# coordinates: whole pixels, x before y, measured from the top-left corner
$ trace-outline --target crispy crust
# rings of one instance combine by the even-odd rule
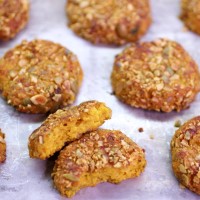
[[[69,20],[69,26],[75,33],[84,38],[96,44],[99,43],[121,45],[131,41],[134,42],[141,38],[141,36],[145,34],[149,27],[151,23],[151,17],[149,1],[147,0],[108,0],[104,1],[94,0],[68,0],[66,10]]]
[[[2,133],[0,128],[0,163],[3,163],[6,159],[6,145],[5,138],[5,134]]]
[[[118,131],[100,129],[93,132],[89,133],[85,135],[79,140],[72,143],[60,152],[60,154],[56,162],[52,175],[55,186],[60,192],[63,196],[72,197],[78,191],[83,188],[96,185],[101,182],[121,183],[121,181],[139,176],[144,170],[146,163],[144,151],[135,143],[129,138],[119,131]]]
[[[174,136],[172,139],[171,143],[172,165],[173,170],[175,175],[182,185],[183,185],[192,191],[200,195],[200,116],[199,116],[192,119],[187,122],[176,131]]]
[[[113,89],[117,97],[124,102],[132,106],[150,110],[169,112],[173,110],[179,111],[188,107],[189,105],[195,98],[200,89],[200,76],[197,64],[194,61],[182,47],[182,46],[175,42],[165,39],[160,39],[152,42],[146,42],[135,44],[133,44],[116,57],[111,77]]]
[[[28,21],[29,17],[29,1],[27,0],[1,0],[0,3],[0,40],[7,40],[11,39],[16,36],[17,33],[24,28]]]
[[[73,103],[75,99],[82,81],[83,73],[77,58],[73,53],[61,45],[45,40],[34,40],[30,42],[24,41],[19,45],[7,52],[1,60],[0,58],[0,87],[3,91],[2,95],[6,99],[8,103],[15,107],[19,112],[34,113],[40,113],[53,112],[60,108]]]
[[[181,8],[182,10],[181,15],[180,17],[187,27],[192,31],[198,33],[196,34],[200,34],[200,1],[198,0],[182,0],[181,3]]]
[[[29,138],[29,151],[30,157],[34,158],[45,159],[49,157],[58,151],[62,149],[66,143],[68,143],[80,138],[85,132],[96,130],[99,126],[103,124],[105,120],[110,119],[112,113],[110,109],[103,103],[95,101],[89,101],[83,103],[78,106],[63,110],[59,110],[55,113],[49,116],[40,127],[33,132]]]

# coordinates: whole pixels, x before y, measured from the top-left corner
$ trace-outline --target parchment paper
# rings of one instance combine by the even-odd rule
[[[113,117],[102,126],[105,128],[114,129],[118,129],[125,133],[146,150],[146,155],[148,164],[145,171],[140,177],[131,180],[125,181],[118,185],[103,183],[93,188],[82,189],[72,200],[139,200],[151,200],[155,199],[164,200],[170,200],[174,199],[179,200],[185,199],[194,200],[200,199],[200,197],[189,191],[181,189],[171,170],[171,162],[169,145],[175,130],[174,125],[174,120],[179,119],[183,122],[199,114],[200,112],[200,96],[192,103],[190,108],[179,113],[173,112],[168,114],[146,111],[139,109],[135,109],[123,104],[112,95],[112,91],[110,83],[110,76],[115,55],[119,53],[123,48],[103,47],[98,47],[91,44],[78,37],[70,30],[66,26],[67,21],[64,10],[65,0],[31,0],[31,14],[29,23],[25,30],[20,33],[17,38],[9,42],[4,43],[0,43],[0,57],[10,48],[13,47],[24,39],[31,40],[36,38],[47,39],[60,43],[70,49],[77,54],[82,65],[85,74],[82,88],[75,104],[88,100],[94,99],[105,102],[113,111]],[[29,158],[27,145],[28,137],[34,129],[40,126],[41,122],[45,119],[45,115],[31,115],[18,113],[3,100],[0,98],[0,126],[6,134],[7,148],[7,159],[5,164],[0,165],[0,200],[58,200],[65,199],[53,187],[50,175],[53,163],[53,161],[42,161]],[[152,0],[153,23],[149,31],[142,40],[146,41],[155,39],[159,37],[166,37],[175,40],[183,45],[200,65],[200,37],[190,32],[183,32],[183,24],[178,17],[180,10],[179,6],[180,4],[179,0]],[[139,127],[144,127],[144,132],[139,134],[138,130]],[[154,135],[154,139],[149,138]]]

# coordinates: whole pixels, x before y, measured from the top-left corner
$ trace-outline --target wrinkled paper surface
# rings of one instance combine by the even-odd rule
[[[67,22],[64,9],[65,5],[65,0],[31,0],[31,14],[29,23],[25,30],[20,33],[17,38],[9,42],[4,43],[0,43],[0,57],[10,48],[13,47],[24,39],[31,40],[36,38],[47,39],[60,43],[68,48],[78,55],[84,71],[84,81],[82,87],[75,104],[88,100],[94,99],[105,102],[113,111],[113,117],[102,126],[105,128],[114,129],[118,129],[125,133],[146,150],[147,166],[145,172],[139,177],[135,179],[125,181],[118,185],[103,183],[95,187],[83,189],[72,199],[77,200],[83,199],[86,200],[150,200],[157,199],[162,200],[183,199],[198,200],[200,197],[185,189],[181,189],[171,170],[170,146],[170,142],[175,130],[174,125],[174,120],[179,119],[183,122],[199,114],[200,112],[200,94],[190,108],[179,113],[174,112],[166,114],[141,110],[132,108],[118,101],[112,93],[112,89],[110,83],[110,76],[115,55],[119,53],[124,47],[119,48],[100,46],[94,46],[73,34],[66,26]],[[28,137],[34,129],[40,126],[41,122],[45,119],[45,115],[31,115],[18,113],[2,99],[0,99],[0,126],[6,134],[7,148],[7,159],[5,164],[0,165],[0,199],[3,200],[60,200],[65,199],[54,189],[50,175],[53,165],[53,161],[42,161],[29,158],[27,145]],[[143,41],[151,40],[161,37],[166,37],[181,43],[186,49],[200,65],[200,37],[188,31],[183,32],[183,24],[178,18],[180,11],[179,0],[152,0],[153,23],[149,31],[142,39]],[[143,133],[137,132],[140,127],[144,129]],[[154,135],[154,139],[149,138]]]

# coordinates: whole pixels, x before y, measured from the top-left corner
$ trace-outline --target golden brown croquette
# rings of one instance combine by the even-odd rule
[[[171,142],[172,165],[173,170],[175,175],[182,185],[183,185],[192,191],[200,195],[200,116],[199,116],[190,120],[181,126],[175,133]]]
[[[30,157],[34,158],[45,159],[51,156],[56,152],[60,150],[68,143],[80,138],[84,133],[95,130],[101,125],[103,124],[105,120],[110,119],[112,113],[110,109],[103,103],[95,101],[89,101],[80,104],[80,105],[70,108],[62,110],[59,110],[53,114],[50,115],[39,128],[34,131],[29,138],[29,151]]]
[[[200,1],[198,0],[182,0],[181,3],[181,11],[182,9],[181,15],[180,17],[187,27],[192,31],[198,34],[200,34]]]
[[[16,36],[16,34],[24,28],[28,21],[29,17],[29,1],[27,0],[0,0],[0,40],[7,40],[11,39]]]
[[[96,44],[102,43],[103,44],[109,44],[120,45],[124,44],[128,42],[134,42],[141,38],[145,34],[149,27],[151,23],[151,16],[150,9],[149,0],[108,0],[104,1],[94,0],[68,0],[66,8],[67,14],[69,21],[69,26],[75,33],[89,41]]]
[[[21,44],[10,50],[0,60],[0,89],[3,91],[2,94],[9,104],[15,107],[18,111],[28,113],[42,113],[53,112],[58,109],[73,103],[75,99],[82,81],[83,73],[77,57],[69,50],[59,44],[44,40],[34,40],[30,42],[24,41]]]
[[[200,89],[200,76],[197,64],[195,62],[183,48],[181,45],[176,42],[165,39],[159,39],[152,42],[145,42],[134,44],[128,47],[116,57],[111,77],[113,90],[117,97],[122,101],[134,107],[152,110],[167,112],[174,110],[179,111],[188,107],[195,98]]]
[[[0,163],[3,163],[6,159],[6,145],[5,138],[5,134],[1,132],[1,128],[0,131]]]
[[[80,140],[75,141],[66,147],[61,151],[59,156],[54,167],[52,175],[55,186],[63,196],[71,197],[77,193],[80,189],[91,186],[94,186],[102,182],[119,183],[124,180],[137,177],[143,172],[146,165],[145,155],[143,149],[141,148],[129,138],[120,131],[107,130],[101,129],[97,130],[84,135]]]

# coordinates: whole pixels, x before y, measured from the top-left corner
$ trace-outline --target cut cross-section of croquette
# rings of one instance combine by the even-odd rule
[[[68,143],[80,138],[84,133],[95,130],[104,123],[104,121],[111,118],[112,112],[110,108],[109,108],[103,103],[96,101],[90,101],[82,103],[78,106],[73,107],[67,109],[59,110],[53,114],[50,115],[39,128],[34,131],[29,138],[29,151],[30,157],[34,158],[45,159],[51,156],[56,152],[62,149],[66,143]]]
[[[1,132],[1,128],[0,130],[0,163],[3,163],[6,159],[6,144],[5,139],[4,141],[5,135]]]
[[[129,138],[120,131],[107,130],[103,129],[100,129],[84,135],[81,139],[73,142],[66,147],[61,151],[59,156],[55,164],[52,176],[55,186],[60,192],[63,196],[72,197],[78,191],[83,188],[96,185],[99,183],[103,182],[120,183],[121,181],[139,176],[143,171],[146,165],[145,155],[143,149],[141,148]]]

